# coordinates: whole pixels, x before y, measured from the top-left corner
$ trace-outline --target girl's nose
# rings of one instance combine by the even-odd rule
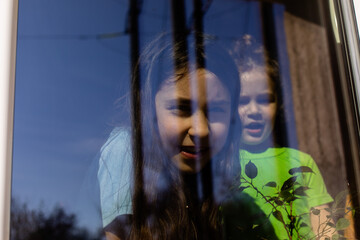
[[[208,120],[206,114],[202,112],[196,112],[195,114],[194,112],[192,119],[191,126],[188,131],[190,136],[202,138],[207,137],[209,134],[209,129]]]

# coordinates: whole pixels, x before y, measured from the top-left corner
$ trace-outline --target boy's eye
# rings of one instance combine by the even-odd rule
[[[240,97],[239,100],[239,105],[246,105],[250,102],[250,98],[248,97]]]
[[[262,95],[258,96],[257,100],[256,100],[258,104],[267,104],[274,103],[275,101],[275,96],[271,94],[267,95],[269,94],[265,95]]]

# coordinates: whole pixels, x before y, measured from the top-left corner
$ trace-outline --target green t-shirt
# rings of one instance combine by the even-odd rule
[[[240,160],[242,175],[245,179],[250,180],[245,173],[245,166],[251,161],[257,168],[257,175],[251,182],[266,196],[275,196],[286,180],[293,176],[298,176],[296,181],[302,186],[310,188],[304,192],[307,195],[293,201],[293,205],[292,209],[293,215],[297,215],[304,214],[302,222],[309,226],[300,228],[300,234],[309,238],[312,236],[309,212],[311,207],[319,206],[333,201],[332,197],[328,194],[321,174],[316,164],[310,155],[304,153],[294,149],[288,148],[268,148],[265,152],[259,153],[251,153],[245,150],[240,150]],[[269,218],[279,239],[289,239],[286,231],[283,225],[272,213],[274,208],[259,195],[254,188],[248,187],[243,191],[254,198],[256,203]],[[313,173],[306,172],[293,175],[289,174],[290,169],[299,167],[304,166],[311,168]],[[284,221],[288,224],[290,221],[287,216],[285,209],[278,207],[282,214]],[[263,186],[270,182],[275,182],[277,187],[273,187]],[[297,239],[297,235],[295,231],[293,233],[293,239]],[[299,186],[295,184],[295,189]],[[287,211],[290,211],[289,206]]]

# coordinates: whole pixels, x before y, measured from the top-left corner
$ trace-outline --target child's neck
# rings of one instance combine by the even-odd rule
[[[241,149],[243,149],[251,153],[261,153],[266,151],[267,149],[276,147],[276,145],[272,139],[270,140],[268,140],[259,144],[254,145],[244,144],[241,145]]]

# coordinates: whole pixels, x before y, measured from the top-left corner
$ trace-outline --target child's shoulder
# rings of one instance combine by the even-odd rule
[[[128,165],[130,164],[132,155],[131,148],[131,134],[128,128],[119,127],[114,129],[113,129],[108,138],[106,142],[102,147],[100,151],[100,165],[102,162],[106,162],[112,166],[117,166],[119,167],[126,163]]]
[[[275,148],[279,150],[278,151],[286,153],[292,156],[305,157],[311,157],[310,155],[297,149],[293,148],[286,147],[283,147],[279,148]]]
[[[297,149],[285,147],[277,147],[273,148],[269,148],[265,151],[258,153],[253,153],[243,149],[240,150],[240,158],[245,165],[250,160],[259,164],[269,163],[270,160],[274,164],[286,164],[290,163],[295,166],[310,166],[314,164],[314,161],[310,155]]]
[[[113,129],[105,143],[102,147],[101,150],[102,153],[116,150],[117,149],[123,147],[128,147],[130,144],[130,131],[128,128],[122,127],[117,127]]]
[[[307,164],[312,164],[314,161],[312,157],[308,154],[297,149],[284,147],[279,149],[282,149],[280,150],[285,157],[294,161],[296,161],[302,164],[309,165]]]
[[[287,157],[298,158],[311,158],[311,156],[310,155],[299,150],[293,148],[283,147],[274,147],[272,148],[268,148],[264,151],[260,152],[249,152],[248,150],[244,149],[240,149],[240,155],[247,158],[251,158],[255,159],[259,158],[259,159],[276,157],[276,158],[280,157],[284,157],[289,158]]]

